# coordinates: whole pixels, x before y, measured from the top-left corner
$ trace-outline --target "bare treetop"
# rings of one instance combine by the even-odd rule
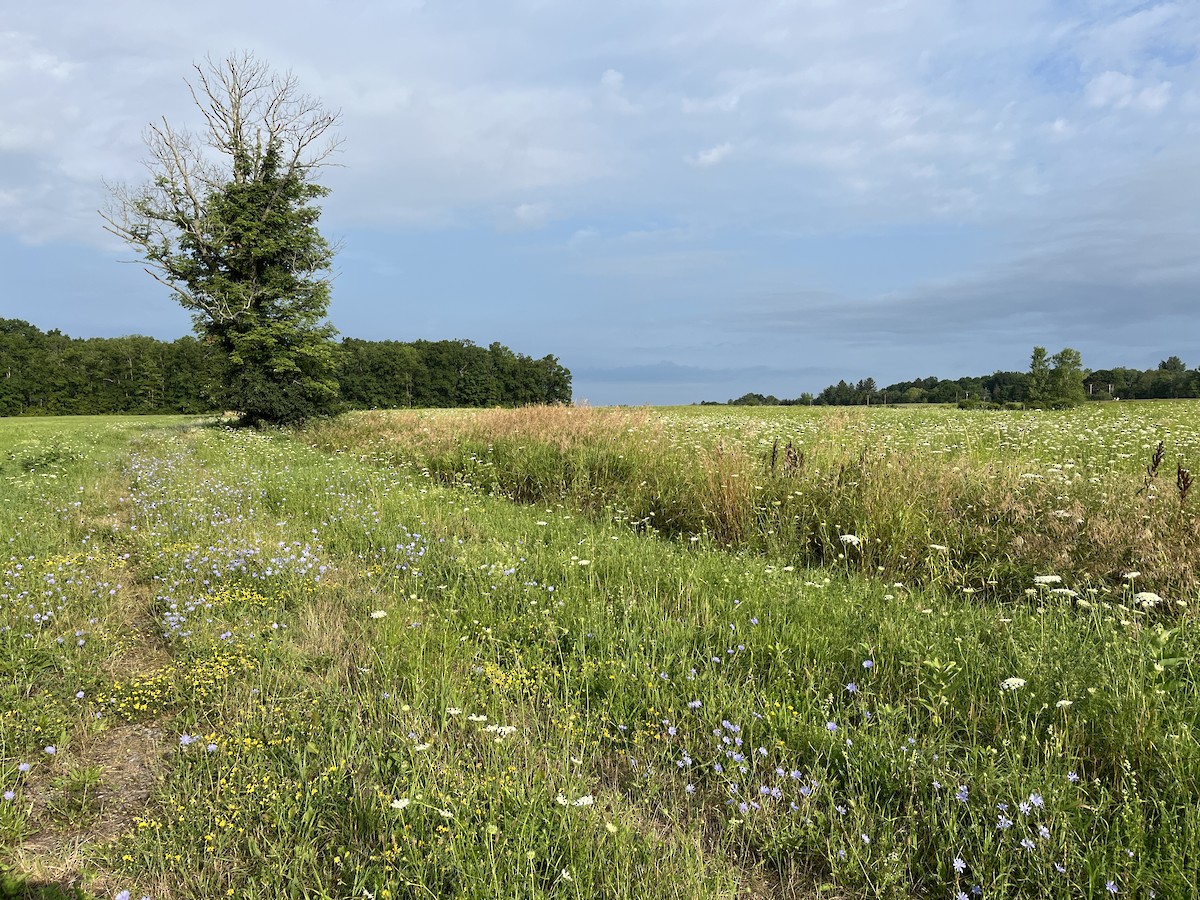
[[[327,111],[318,100],[301,92],[293,73],[279,74],[249,52],[240,52],[217,62],[208,57],[205,65],[195,64],[196,82],[187,82],[194,102],[207,120],[207,145],[235,159],[234,177],[236,181],[253,180],[262,173],[258,171],[239,171],[236,164],[241,158],[261,162],[266,147],[275,146],[281,154],[285,175],[305,175],[325,162],[341,143],[330,131],[338,121],[339,113]]]
[[[173,127],[165,117],[147,127],[144,138],[148,153],[145,163],[151,179],[142,185],[109,184],[110,204],[101,214],[107,230],[142,251],[150,275],[174,291],[184,305],[213,321],[233,319],[254,302],[252,293],[220,291],[211,283],[200,291],[180,267],[175,253],[185,245],[193,259],[214,266],[221,258],[230,235],[207,214],[211,199],[231,186],[271,183],[282,204],[288,182],[310,183],[314,171],[324,165],[342,143],[333,130],[340,115],[324,108],[320,101],[302,92],[293,73],[280,74],[249,52],[237,52],[217,61],[210,57],[195,66],[195,77],[184,81],[207,126],[203,133]],[[311,196],[322,196],[326,189],[311,185]]]

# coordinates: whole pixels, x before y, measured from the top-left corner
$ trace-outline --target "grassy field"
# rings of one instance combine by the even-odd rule
[[[1069,413],[991,414],[938,410],[544,410],[352,415],[296,436],[239,432],[165,419],[0,421],[0,869],[8,871],[0,896],[263,897],[1194,897],[1200,877],[1200,746],[1197,742],[1196,513],[1179,472],[1200,461],[1194,405],[1110,404]]]
[[[611,521],[712,546],[763,551],[787,565],[833,565],[915,585],[935,585],[1005,600],[1025,594],[1036,575],[1057,574],[1075,590],[1105,595],[1125,593],[1134,570],[1138,589],[1173,596],[1195,594],[1200,545],[1190,471],[1200,468],[1200,429],[1195,402],[1093,404],[1074,411],[1017,413],[972,412],[941,408],[690,408],[655,412],[575,409],[358,414],[308,432],[313,445],[528,503],[560,502]]]

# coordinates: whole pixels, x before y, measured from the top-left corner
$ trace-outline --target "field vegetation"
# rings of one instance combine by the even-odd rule
[[[540,410],[347,416],[297,434],[236,431],[180,419],[0,420],[0,868],[11,896],[186,897],[1190,897],[1200,879],[1198,707],[1194,497],[1177,485],[1198,454],[1195,416],[1185,404],[997,416],[949,411]],[[1077,546],[1095,534],[1117,542],[1101,551]]]
[[[1032,590],[1034,576],[1056,573],[1082,598],[1125,594],[1130,586],[1179,598],[1195,589],[1200,542],[1191,472],[1200,462],[1194,403],[1096,404],[1079,410],[1012,414],[939,408],[843,409],[685,408],[653,413],[642,410],[561,408],[462,412],[360,413],[308,431],[312,444],[527,503],[561,502],[605,519],[718,547],[762,551],[786,565],[823,565],[1008,600]]]

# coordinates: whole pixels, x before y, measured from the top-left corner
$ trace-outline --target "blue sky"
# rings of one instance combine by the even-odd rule
[[[664,0],[487,0],[172,4],[135,0],[90,4],[49,1],[6,10],[0,33],[0,314],[83,337],[142,333],[168,339],[190,332],[189,318],[100,226],[106,182],[143,180],[141,131],[152,120],[197,124],[183,78],[205,56],[250,49],[341,113],[342,152],[320,179],[333,190],[324,207],[322,230],[341,244],[330,317],[344,335],[371,339],[465,338],[538,356],[553,353],[574,372],[575,398],[595,404],[686,403],[758,391],[791,397],[843,378],[891,381],[1025,368],[1032,345],[1077,347],[1089,367],[1152,366],[1171,353],[1200,365],[1200,60],[1200,3],[1045,2]]]

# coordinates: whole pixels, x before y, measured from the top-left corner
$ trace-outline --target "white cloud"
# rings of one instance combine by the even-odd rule
[[[1135,102],[1137,106],[1149,112],[1158,112],[1164,108],[1169,101],[1172,84],[1170,81],[1164,81],[1155,85],[1147,86],[1140,91]]]
[[[732,144],[725,142],[698,152],[685,158],[688,163],[701,168],[709,168],[715,166],[727,158],[733,151]]]
[[[1188,116],[1114,116],[1111,111],[1164,112],[1200,96],[1200,65],[1180,48],[1198,33],[1198,14],[1188,4],[1162,3],[1131,14],[1095,6],[1067,15],[1044,0],[1013,0],[1001,9],[933,0],[865,0],[866,5],[748,1],[733,8],[724,0],[580,6],[539,0],[459,5],[363,3],[352,16],[325,0],[311,0],[323,28],[280,19],[274,1],[252,6],[216,0],[208,8],[163,8],[149,0],[116,0],[66,16],[54,3],[19,7],[0,36],[0,191],[45,182],[44,199],[0,227],[39,218],[47,228],[74,228],[82,213],[54,205],[79,201],[92,217],[101,177],[138,179],[141,129],[158,115],[192,117],[182,79],[200,47],[249,46],[279,68],[294,67],[303,87],[343,112],[344,169],[330,171],[329,223],[441,225],[501,218],[520,224],[516,209],[529,202],[603,218],[650,210],[666,220],[746,221],[747,215],[785,224],[803,210],[845,225],[1019,212],[1036,185],[1076,185],[1120,171],[1156,149],[1187,138]],[[699,187],[678,161],[714,172]],[[754,158],[755,166],[722,166],[734,155]]]
[[[1092,79],[1088,84],[1086,90],[1087,102],[1094,107],[1109,107],[1117,109],[1130,107],[1155,114],[1165,107],[1169,101],[1172,85],[1170,81],[1161,81],[1143,86],[1143,82],[1127,74],[1110,70],[1106,71]]]
[[[624,90],[625,80],[623,73],[613,69],[605,70],[600,79],[601,93],[604,106],[608,109],[624,114],[640,112],[639,106],[627,97]]]
[[[544,227],[551,219],[554,211],[549,203],[520,203],[512,212],[512,223],[518,228],[524,230],[538,229]]]
[[[690,115],[733,112],[737,107],[741,97],[738,93],[728,93],[703,99],[696,99],[685,96],[681,102],[681,110],[686,114]]]

